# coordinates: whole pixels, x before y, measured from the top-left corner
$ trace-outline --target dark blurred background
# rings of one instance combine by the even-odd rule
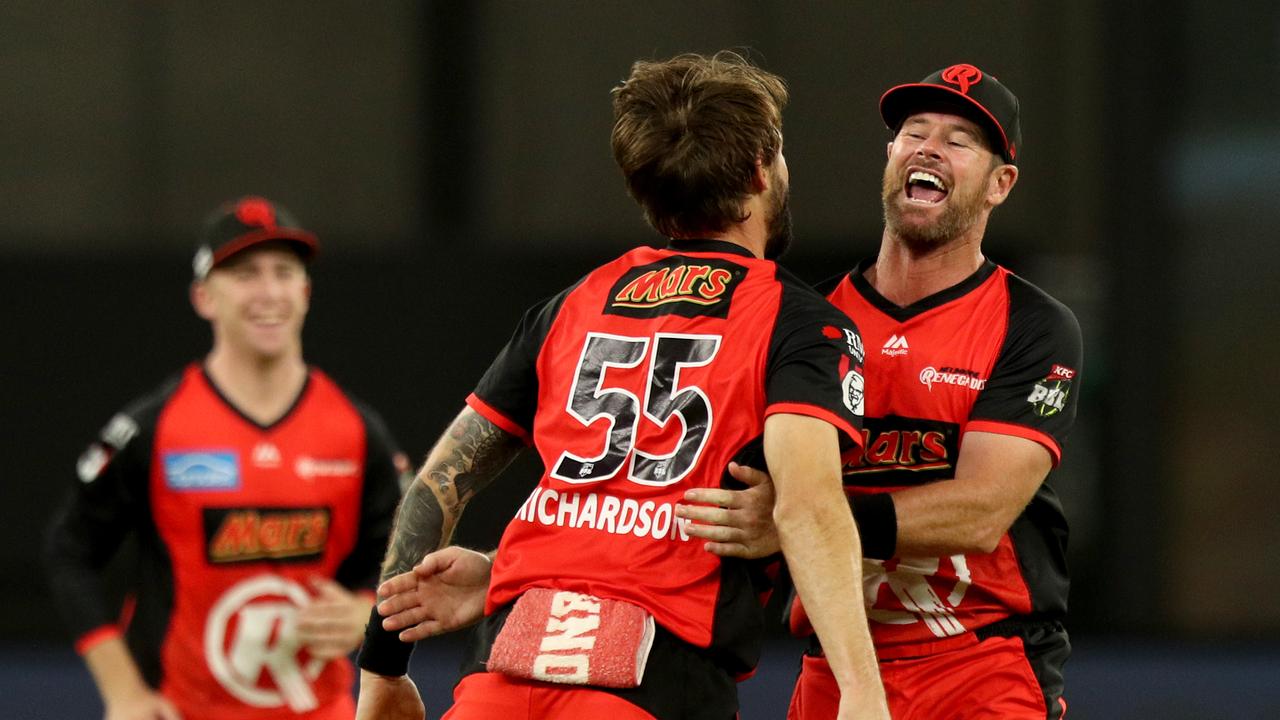
[[[1051,476],[1071,519],[1072,628],[1079,647],[1067,673],[1074,718],[1272,718],[1280,708],[1280,525],[1277,519],[1273,364],[1280,348],[1276,313],[1280,168],[1280,4],[1264,0],[873,2],[754,0],[613,2],[517,1],[115,2],[8,0],[0,5],[0,280],[5,478],[0,485],[0,705],[0,717],[94,715],[93,690],[52,615],[36,552],[49,511],[74,478],[74,459],[114,411],[208,349],[209,335],[185,299],[195,232],[206,212],[230,197],[257,192],[285,204],[322,238],[305,343],[308,359],[381,411],[403,447],[419,460],[457,409],[526,306],[653,234],[626,194],[609,152],[610,91],[636,60],[737,47],[788,81],[793,98],[784,120],[798,242],[784,263],[811,281],[840,272],[876,250],[880,233],[879,182],[888,135],[876,111],[881,91],[958,61],[976,64],[1015,90],[1022,102],[1024,140],[1017,189],[993,218],[984,250],[1073,307],[1085,332],[1086,356],[1080,414],[1062,465]],[[469,510],[460,540],[490,546],[537,471],[527,460]],[[782,638],[773,663],[745,688],[744,719],[780,716],[795,666]],[[437,703],[447,696],[453,660],[448,640],[417,655],[430,669]]]

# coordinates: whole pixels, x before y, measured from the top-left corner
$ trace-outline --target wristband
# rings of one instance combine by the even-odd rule
[[[407,675],[410,658],[415,644],[399,641],[398,632],[386,631],[382,626],[382,619],[375,606],[371,611],[370,619],[365,629],[365,638],[358,655],[358,667],[380,675],[391,677]]]
[[[850,500],[854,519],[858,527],[864,557],[874,559],[886,560],[894,556],[897,540],[897,527],[896,507],[891,494],[887,492],[852,496]]]

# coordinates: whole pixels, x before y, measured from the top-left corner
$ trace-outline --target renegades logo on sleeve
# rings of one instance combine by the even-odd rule
[[[325,549],[330,525],[330,510],[326,507],[263,508],[258,507],[203,508],[204,531],[206,539],[206,559],[211,564],[225,564],[267,560],[300,562],[319,558]]]
[[[727,317],[734,292],[746,273],[746,268],[720,258],[693,258],[681,256],[673,256],[657,262],[630,269],[615,283],[610,292],[603,313],[640,318],[648,318],[672,314],[684,317]]]

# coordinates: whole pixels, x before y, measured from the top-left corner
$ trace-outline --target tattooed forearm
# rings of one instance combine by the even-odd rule
[[[426,554],[447,544],[466,504],[504,469],[523,447],[519,439],[493,424],[469,408],[464,408],[432,450],[426,462],[401,502],[382,574],[383,580],[410,569]]]
[[[392,576],[408,571],[423,557],[443,544],[441,538],[444,526],[444,514],[438,498],[423,482],[414,481],[405,493],[396,516],[392,537],[383,566],[381,580],[385,581]]]

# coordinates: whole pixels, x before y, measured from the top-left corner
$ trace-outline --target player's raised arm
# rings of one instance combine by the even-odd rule
[[[816,630],[841,691],[840,718],[889,718],[866,616],[862,590],[861,555],[858,534],[842,492],[837,430],[832,424],[806,415],[774,414],[766,420],[764,436],[765,455],[776,485],[775,521],[782,549],[794,582]]]

